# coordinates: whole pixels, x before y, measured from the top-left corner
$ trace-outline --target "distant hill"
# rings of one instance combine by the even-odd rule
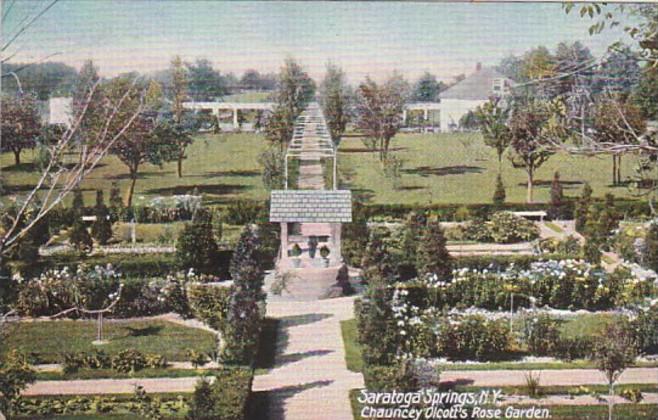
[[[2,94],[14,94],[17,90],[17,83],[15,78],[8,73],[15,72],[19,79],[24,92],[30,92],[35,93],[40,100],[46,100],[53,96],[70,96],[74,87],[77,76],[77,69],[60,62],[46,62],[37,64],[23,63],[8,63],[2,65]]]

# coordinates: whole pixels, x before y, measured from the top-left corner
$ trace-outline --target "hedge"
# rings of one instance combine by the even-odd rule
[[[163,276],[179,270],[173,253],[165,253],[161,254],[117,254],[95,255],[82,258],[76,254],[59,254],[41,258],[41,264],[33,267],[27,274],[37,275],[49,268],[62,268],[66,266],[74,267],[81,263],[91,266],[112,264],[115,269],[126,277],[149,276]],[[217,272],[213,274],[223,279],[229,279],[228,267],[232,256],[232,250],[220,250],[217,255]],[[22,273],[25,278],[26,273]]]
[[[424,205],[416,203],[412,204],[363,204],[363,211],[368,219],[374,216],[391,217],[398,219],[404,219],[409,212],[427,212],[439,216],[440,220],[451,221],[456,219],[464,210],[468,210],[469,218],[486,218],[491,214],[498,211],[537,211],[541,210],[548,211],[551,207],[550,203],[506,203],[501,206],[497,206],[492,203],[459,205],[460,204],[436,204]],[[615,198],[615,208],[621,215],[633,217],[651,216],[651,209],[645,201]],[[561,213],[562,218],[572,219],[576,201],[575,197],[564,200]],[[603,198],[592,199],[592,204],[605,203]]]
[[[188,417],[198,420],[220,419],[225,420],[241,420],[245,419],[247,404],[250,395],[253,378],[253,369],[244,367],[224,367],[217,370],[212,383],[202,379],[197,384],[191,404]]]

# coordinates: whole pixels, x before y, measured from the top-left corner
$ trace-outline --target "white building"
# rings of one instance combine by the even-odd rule
[[[487,102],[490,98],[508,95],[514,83],[511,79],[507,78],[493,68],[484,68],[478,63],[475,72],[461,81],[439,94],[440,102],[440,119],[441,131],[453,131],[459,128],[459,123],[461,118],[470,111],[474,110],[479,106]]]
[[[54,97],[49,99],[48,104],[48,124],[59,125],[63,125],[68,128],[71,124],[72,112],[72,98],[68,97]]]

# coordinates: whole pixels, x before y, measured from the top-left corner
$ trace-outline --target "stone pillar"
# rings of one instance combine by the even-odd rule
[[[288,257],[288,224],[284,222],[280,223],[281,228],[280,241],[280,251],[281,259],[287,259]]]
[[[339,223],[331,223],[331,247],[332,257],[336,262],[338,264],[342,263],[341,242],[341,231],[342,225]]]
[[[238,112],[239,112],[237,108],[233,108],[233,127],[236,131],[237,130],[239,129]]]
[[[429,120],[429,110],[428,108],[424,108],[424,120],[427,121]]]
[[[403,110],[402,119],[402,125],[406,125],[407,121],[407,110],[405,109]]]

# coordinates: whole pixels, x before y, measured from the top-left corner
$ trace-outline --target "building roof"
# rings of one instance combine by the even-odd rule
[[[488,100],[493,94],[493,83],[494,79],[504,79],[508,83],[513,85],[513,81],[507,78],[493,68],[489,67],[483,67],[456,84],[444,91],[440,93],[439,98],[442,99],[481,100]]]
[[[340,223],[352,221],[352,214],[351,191],[347,190],[273,190],[271,194],[270,211],[270,222],[325,223]]]

